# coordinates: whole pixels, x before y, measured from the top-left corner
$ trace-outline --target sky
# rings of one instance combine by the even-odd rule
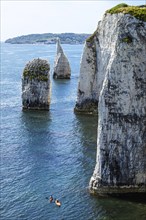
[[[98,22],[102,17],[105,11],[110,8],[120,3],[126,3],[129,5],[139,5],[146,4],[146,0],[99,0],[85,0],[73,0],[75,1],[67,0],[62,1],[40,0],[1,0],[1,32],[0,37],[1,41],[18,36],[30,34],[54,33],[87,33],[92,34],[96,29]]]

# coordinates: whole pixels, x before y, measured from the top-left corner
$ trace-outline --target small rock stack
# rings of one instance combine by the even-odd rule
[[[39,59],[35,59],[30,62],[27,63],[23,71],[22,82],[22,99],[23,109],[45,110],[49,110],[50,102],[50,77],[49,70],[50,72],[50,67],[49,63],[45,60]]]

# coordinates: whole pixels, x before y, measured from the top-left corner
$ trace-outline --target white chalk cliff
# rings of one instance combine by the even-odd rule
[[[54,65],[53,78],[56,79],[70,79],[71,74],[71,70],[69,62],[65,54],[64,53],[62,48],[60,44],[60,40],[58,38],[57,43],[57,53]]]
[[[83,52],[81,60],[80,71],[78,87],[78,92],[76,105],[74,110],[77,112],[92,113],[97,113],[98,94],[97,77],[97,63],[96,50],[97,44],[94,40],[90,41],[91,42],[86,41]]]
[[[97,149],[97,157],[95,169],[89,185],[91,190],[98,193],[119,193],[146,192],[146,23],[143,19],[139,19],[132,15],[127,13],[106,13],[103,18],[99,23],[96,31],[86,42],[82,58],[78,94],[77,107],[80,108],[87,98],[92,101],[93,97],[97,100],[98,106],[98,126]],[[144,11],[145,17],[146,19],[146,11]]]
[[[27,63],[24,69],[22,79],[22,101],[23,109],[27,109],[44,110],[49,110],[50,102],[50,77],[49,70],[50,72],[50,67],[49,63],[45,60],[39,59],[35,59],[32,61]]]

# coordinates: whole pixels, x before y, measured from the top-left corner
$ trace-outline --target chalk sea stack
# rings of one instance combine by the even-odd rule
[[[60,44],[60,40],[58,38],[57,43],[57,53],[54,66],[53,78],[56,79],[70,79],[71,74],[71,70],[69,62],[65,54],[64,53],[62,48]]]
[[[89,41],[91,42],[86,41],[85,43],[83,52],[81,60],[80,69],[79,79],[78,88],[77,101],[74,110],[77,113],[96,114],[97,114],[97,108],[99,92],[99,83],[97,83],[97,65],[96,42],[94,41]]]
[[[146,6],[129,6],[125,4],[121,4],[106,12],[102,20],[98,24],[97,29],[93,35],[87,39],[85,44],[81,66],[80,78],[78,92],[78,103],[80,107],[88,97],[91,101],[94,93],[98,104],[98,121],[97,144],[97,156],[95,169],[90,181],[89,186],[92,192],[101,194],[146,193]],[[88,85],[86,90],[84,83]]]
[[[44,60],[37,58],[39,59],[35,59],[30,62],[27,63],[23,71],[22,82],[22,99],[23,109],[45,110],[49,110],[50,100],[50,73],[49,75],[50,67],[48,61]]]

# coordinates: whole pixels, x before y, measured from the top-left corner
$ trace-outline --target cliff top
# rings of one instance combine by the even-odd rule
[[[125,14],[129,14],[133,16],[138,19],[143,21],[146,22],[146,5],[136,6],[130,6],[124,3],[120,3],[122,4],[119,4],[112,8],[106,11],[105,14],[109,13],[112,14],[122,13]],[[85,40],[87,41],[85,42],[91,42],[94,38],[95,34],[96,36],[97,30]]]
[[[106,11],[106,13],[114,14],[119,13],[129,14],[137,18],[138,19],[146,22],[146,5],[138,6],[130,6],[124,3],[120,4],[118,4],[118,5]]]

